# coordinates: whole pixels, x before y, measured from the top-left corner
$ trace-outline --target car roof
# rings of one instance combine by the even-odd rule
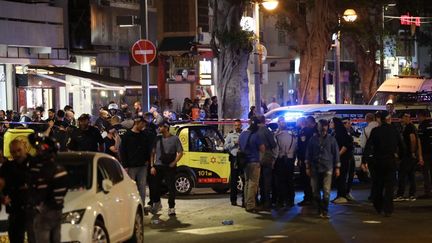
[[[309,104],[305,105],[285,106],[277,108],[265,114],[266,117],[272,115],[272,114],[280,111],[297,112],[308,113],[319,112],[323,112],[339,110],[385,110],[385,106],[360,105],[344,104]]]

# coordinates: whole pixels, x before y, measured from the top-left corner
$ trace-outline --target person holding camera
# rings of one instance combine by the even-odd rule
[[[183,156],[183,150],[182,145],[178,137],[169,133],[170,126],[168,122],[164,121],[158,124],[161,135],[156,140],[151,159],[151,167],[150,172],[152,176],[154,176],[152,197],[151,201],[153,202],[152,209],[152,213],[156,213],[162,209],[160,195],[161,197],[162,181],[164,180],[168,189],[169,195],[168,202],[169,206],[168,215],[172,216],[176,215],[175,210],[175,197],[176,193],[175,184],[176,169],[177,163]]]

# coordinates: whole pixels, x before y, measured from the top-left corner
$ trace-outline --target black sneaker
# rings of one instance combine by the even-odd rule
[[[237,206],[238,205],[237,202],[233,201],[231,203],[232,206]]]

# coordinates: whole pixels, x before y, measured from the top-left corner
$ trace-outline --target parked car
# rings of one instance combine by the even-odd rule
[[[89,152],[82,153],[78,152],[66,152],[58,154],[57,161],[65,167],[69,175],[70,187],[66,195],[62,218],[61,237],[61,242],[120,242],[128,240],[131,242],[144,242],[143,219],[143,205],[135,182],[131,180],[118,161],[114,158],[106,154]],[[8,242],[7,235],[7,215],[3,207],[0,213],[0,242]]]
[[[90,153],[69,152],[65,153],[59,153],[57,161],[65,167],[68,172],[70,180],[70,188],[66,195],[63,212],[61,232],[62,242],[121,242],[129,239],[133,242],[144,242],[143,225],[143,205],[135,183],[127,174],[116,159],[106,154],[100,153]]]

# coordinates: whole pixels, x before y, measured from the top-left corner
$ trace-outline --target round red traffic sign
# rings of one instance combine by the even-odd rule
[[[139,64],[143,65],[150,64],[156,57],[156,48],[154,44],[150,41],[145,39],[141,39],[134,43],[132,47],[132,56],[135,61]]]

